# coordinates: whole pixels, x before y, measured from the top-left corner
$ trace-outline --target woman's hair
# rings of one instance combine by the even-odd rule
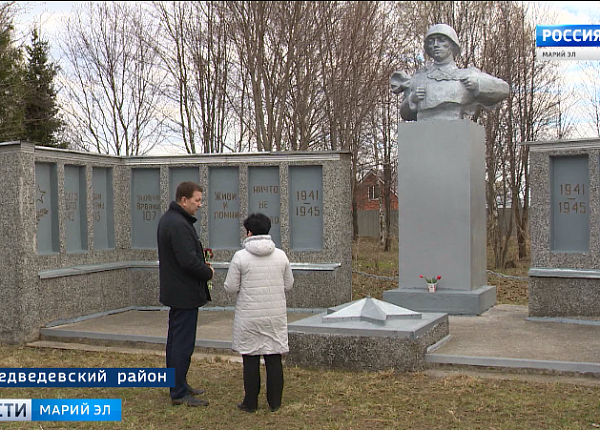
[[[268,235],[271,227],[271,222],[269,218],[265,215],[261,213],[254,213],[247,217],[244,222],[244,226],[246,230],[254,235]]]

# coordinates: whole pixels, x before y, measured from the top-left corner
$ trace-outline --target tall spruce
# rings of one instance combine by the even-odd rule
[[[23,130],[23,79],[22,56],[21,50],[15,46],[13,38],[13,11],[11,5],[3,4],[0,7],[0,142],[21,139]]]
[[[58,72],[58,67],[49,61],[49,43],[40,37],[38,29],[34,28],[32,32],[31,45],[26,47],[27,59],[25,78],[24,139],[38,145],[65,148],[66,144],[58,142],[58,135],[64,124],[58,115],[57,94],[55,89],[54,80]]]

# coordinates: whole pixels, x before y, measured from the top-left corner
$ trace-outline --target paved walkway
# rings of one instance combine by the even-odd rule
[[[600,322],[596,320],[542,319],[528,318],[528,308],[524,306],[498,305],[478,317],[454,316],[449,317],[449,323],[451,338],[436,349],[426,355],[426,360],[431,363],[534,369],[600,374]]]
[[[450,316],[450,337],[429,349],[426,359],[429,363],[441,365],[445,364],[503,368],[536,369],[593,374],[600,377],[600,320],[552,320],[528,319],[528,311],[526,306],[497,305],[480,316]],[[65,341],[96,344],[144,347],[162,350],[166,341],[168,310],[131,310],[42,329],[42,339],[48,341]],[[227,354],[231,347],[231,330],[234,313],[230,310],[202,310],[199,315],[197,348],[200,353],[209,351],[220,354]],[[289,322],[315,315],[313,313],[289,312],[288,317]]]

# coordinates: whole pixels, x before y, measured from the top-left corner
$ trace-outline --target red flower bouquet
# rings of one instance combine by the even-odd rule
[[[420,275],[420,278],[425,279],[428,284],[436,284],[441,278],[442,277],[438,275],[437,277],[428,278],[423,276],[424,275]]]
[[[435,292],[437,283],[441,278],[442,277],[438,275],[438,276],[430,278],[425,277],[422,275],[419,276],[419,277],[426,280],[426,281],[428,285],[428,291],[431,292]]]
[[[204,250],[204,254],[205,262],[210,264],[210,262],[214,256],[214,254],[211,248],[205,248]],[[207,284],[209,291],[212,291],[212,280],[208,280]]]

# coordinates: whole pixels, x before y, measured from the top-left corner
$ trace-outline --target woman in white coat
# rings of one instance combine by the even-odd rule
[[[270,220],[265,214],[251,214],[243,223],[248,235],[241,250],[236,252],[230,264],[224,286],[227,293],[236,293],[236,303],[233,330],[233,349],[243,356],[243,374],[245,394],[244,400],[237,407],[248,412],[255,412],[258,405],[258,396],[260,389],[260,355],[264,357],[267,376],[267,399],[271,412],[280,408],[283,389],[283,370],[280,355],[288,352],[287,312],[285,291],[291,290],[294,281],[289,261],[285,253],[276,247],[268,234],[271,226]]]

